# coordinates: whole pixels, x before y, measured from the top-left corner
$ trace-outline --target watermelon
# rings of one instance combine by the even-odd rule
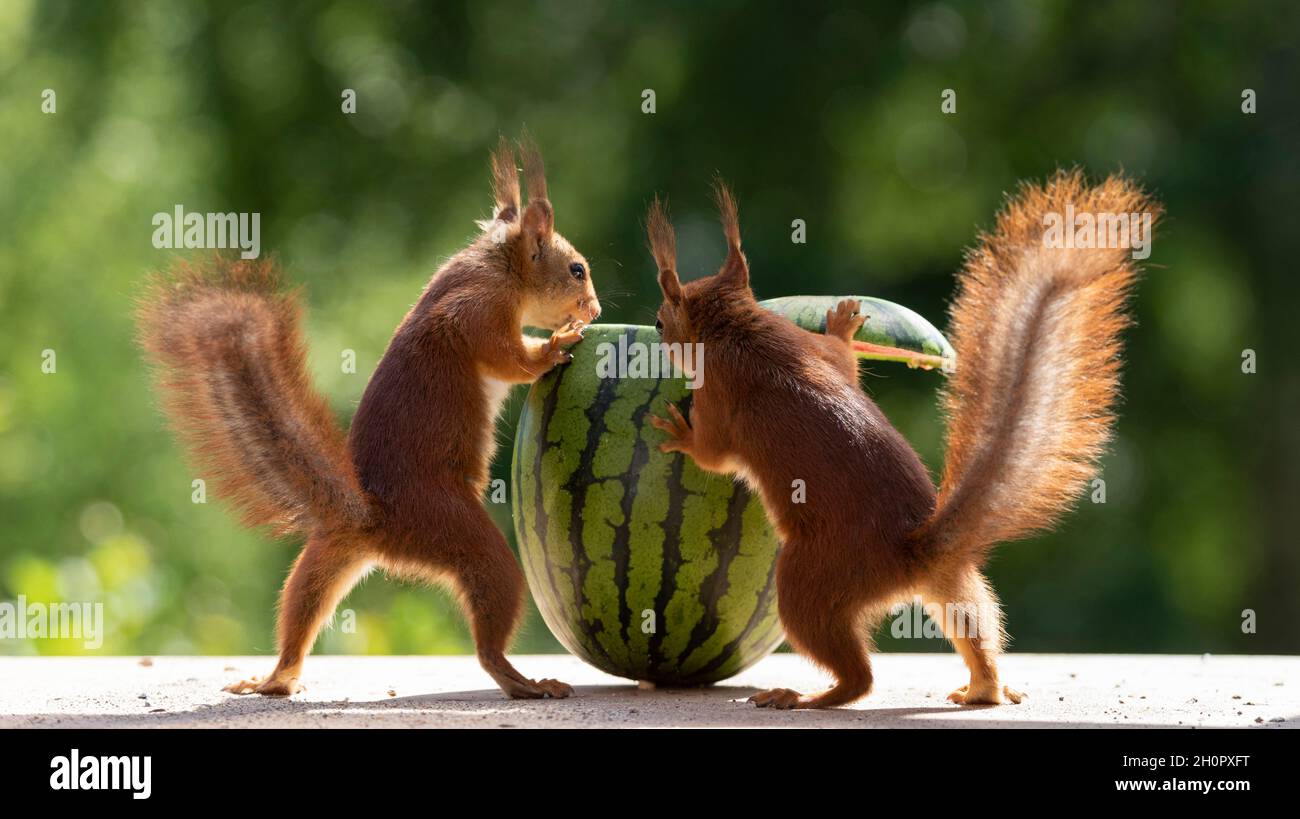
[[[658,357],[630,355],[623,378],[606,371],[615,351],[655,351],[659,335],[651,326],[593,325],[573,351],[573,361],[548,373],[530,388],[516,428],[512,467],[512,506],[520,557],[531,593],[549,629],[570,652],[612,675],[664,685],[704,685],[732,676],[774,650],[783,638],[777,612],[774,573],[779,544],[758,498],[741,483],[702,471],[680,453],[660,453],[665,435],[647,422],[651,414],[663,415],[668,401],[688,411],[691,393],[683,378],[657,371]],[[917,314],[891,302],[861,298],[868,320],[854,342],[860,357],[942,368],[954,355],[944,336]],[[789,297],[761,303],[810,330],[824,330],[826,312],[839,297]]]
[[[945,337],[920,315],[902,305],[876,298],[856,296],[789,296],[762,301],[761,305],[790,319],[802,327],[820,332],[825,330],[827,312],[847,297],[861,301],[861,310],[868,318],[852,343],[859,358],[906,363],[910,368],[936,369],[951,369],[955,364],[955,353]]]

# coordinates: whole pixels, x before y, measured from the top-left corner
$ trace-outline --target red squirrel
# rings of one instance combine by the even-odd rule
[[[287,696],[299,691],[302,665],[320,629],[352,586],[375,566],[410,579],[449,583],[468,617],[481,666],[508,696],[520,698],[567,697],[572,687],[555,680],[531,680],[515,669],[505,655],[522,611],[525,579],[506,541],[482,504],[493,454],[495,418],[510,385],[531,382],[572,356],[566,351],[601,312],[587,260],[555,230],[542,159],[531,139],[520,144],[530,202],[522,210],[514,150],[503,137],[492,159],[495,209],[479,237],[439,268],[398,328],[364,392],[346,439],[325,401],[309,384],[297,295],[282,288],[274,262],[219,258],[154,281],[143,299],[139,315],[142,344],[158,374],[167,414],[204,474],[249,524],[306,538],[281,594],[278,623],[279,661],[269,678],[243,680],[226,687],[227,692]],[[524,324],[554,331],[548,340],[523,336]]]
[[[729,253],[717,274],[683,284],[676,271],[674,230],[657,198],[649,210],[647,230],[663,296],[657,323],[665,342],[700,344],[709,376],[694,393],[689,420],[674,406],[652,422],[670,436],[660,449],[685,453],[706,471],[738,476],[756,488],[783,544],[776,570],[779,615],[791,645],[834,676],[834,686],[813,696],[777,687],[749,699],[760,708],[822,708],[848,704],[870,693],[869,629],[893,607],[914,597],[945,607],[942,628],[968,666],[970,681],[949,696],[960,705],[1018,703],[1024,695],[1000,683],[996,662],[1005,642],[1000,607],[981,569],[992,546],[1050,527],[1067,511],[1078,491],[1094,476],[1114,420],[1126,297],[1137,275],[1127,248],[1052,248],[1044,240],[1045,215],[1074,212],[1155,214],[1157,206],[1125,179],[1116,176],[1093,188],[1077,173],[1060,173],[1043,187],[1023,187],[965,261],[949,316],[958,365],[945,391],[946,457],[938,494],[919,456],[860,387],[850,340],[865,320],[859,303],[847,300],[828,313],[824,334],[811,333],[755,304],[733,196],[720,181],[715,190]],[[804,493],[793,493],[794,481],[803,481]]]

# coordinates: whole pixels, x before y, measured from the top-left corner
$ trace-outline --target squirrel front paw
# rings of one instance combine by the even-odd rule
[[[570,362],[573,355],[565,349],[583,339],[587,324],[580,320],[574,320],[553,332],[547,343],[548,365],[551,367]]]
[[[660,445],[660,451],[667,453],[675,451],[688,453],[693,442],[693,432],[687,420],[674,404],[668,402],[667,407],[670,418],[663,418],[652,415],[648,417],[651,424],[669,435],[669,440]]]
[[[867,316],[861,314],[861,301],[854,299],[844,299],[837,304],[835,308],[827,311],[826,335],[840,338],[846,342],[851,342],[855,334],[865,323]]]

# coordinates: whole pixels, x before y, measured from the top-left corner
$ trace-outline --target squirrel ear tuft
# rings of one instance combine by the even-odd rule
[[[525,179],[530,203],[549,199],[546,180],[544,163],[537,145],[529,133],[525,129],[519,140],[519,148],[523,163]]]
[[[520,185],[514,152],[508,140],[502,135],[492,156],[493,184],[495,204],[494,219],[506,223],[514,222],[519,215],[520,205]]]
[[[649,248],[659,270],[658,282],[665,298],[674,305],[680,304],[683,298],[680,280],[675,269],[676,259],[675,233],[668,215],[666,206],[656,194],[647,212],[646,225]]]
[[[524,233],[534,239],[540,245],[549,240],[554,229],[554,217],[553,208],[548,198],[544,164],[539,151],[531,136],[525,131],[519,139],[519,148],[523,163],[525,180],[528,190],[529,202],[522,215],[521,223]]]
[[[666,204],[656,195],[647,211],[646,226],[649,248],[659,270],[675,270],[676,257],[675,233],[668,215]]]
[[[738,209],[735,198],[730,189],[720,177],[714,179],[714,197],[719,210],[721,220],[728,247],[728,255],[717,275],[740,286],[749,286],[749,272],[747,260],[741,248]]]

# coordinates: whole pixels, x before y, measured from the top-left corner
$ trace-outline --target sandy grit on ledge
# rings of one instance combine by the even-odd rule
[[[702,689],[653,689],[608,676],[567,655],[519,656],[516,664],[526,675],[559,678],[576,686],[576,696],[568,700],[512,701],[504,698],[471,656],[360,657],[314,656],[306,662],[305,692],[287,700],[225,694],[220,688],[231,680],[271,670],[273,657],[174,657],[42,658],[0,658],[0,727],[565,727],[843,727],[1252,727],[1269,730],[1300,727],[1300,657],[1121,655],[1007,655],[1002,669],[1005,682],[1029,694],[1021,705],[964,708],[947,703],[946,694],[966,681],[962,661],[953,654],[873,654],[876,692],[850,708],[827,711],[773,712],[744,702],[757,689],[788,686],[809,693],[827,685],[827,679],[799,656],[779,653],[725,683]]]

